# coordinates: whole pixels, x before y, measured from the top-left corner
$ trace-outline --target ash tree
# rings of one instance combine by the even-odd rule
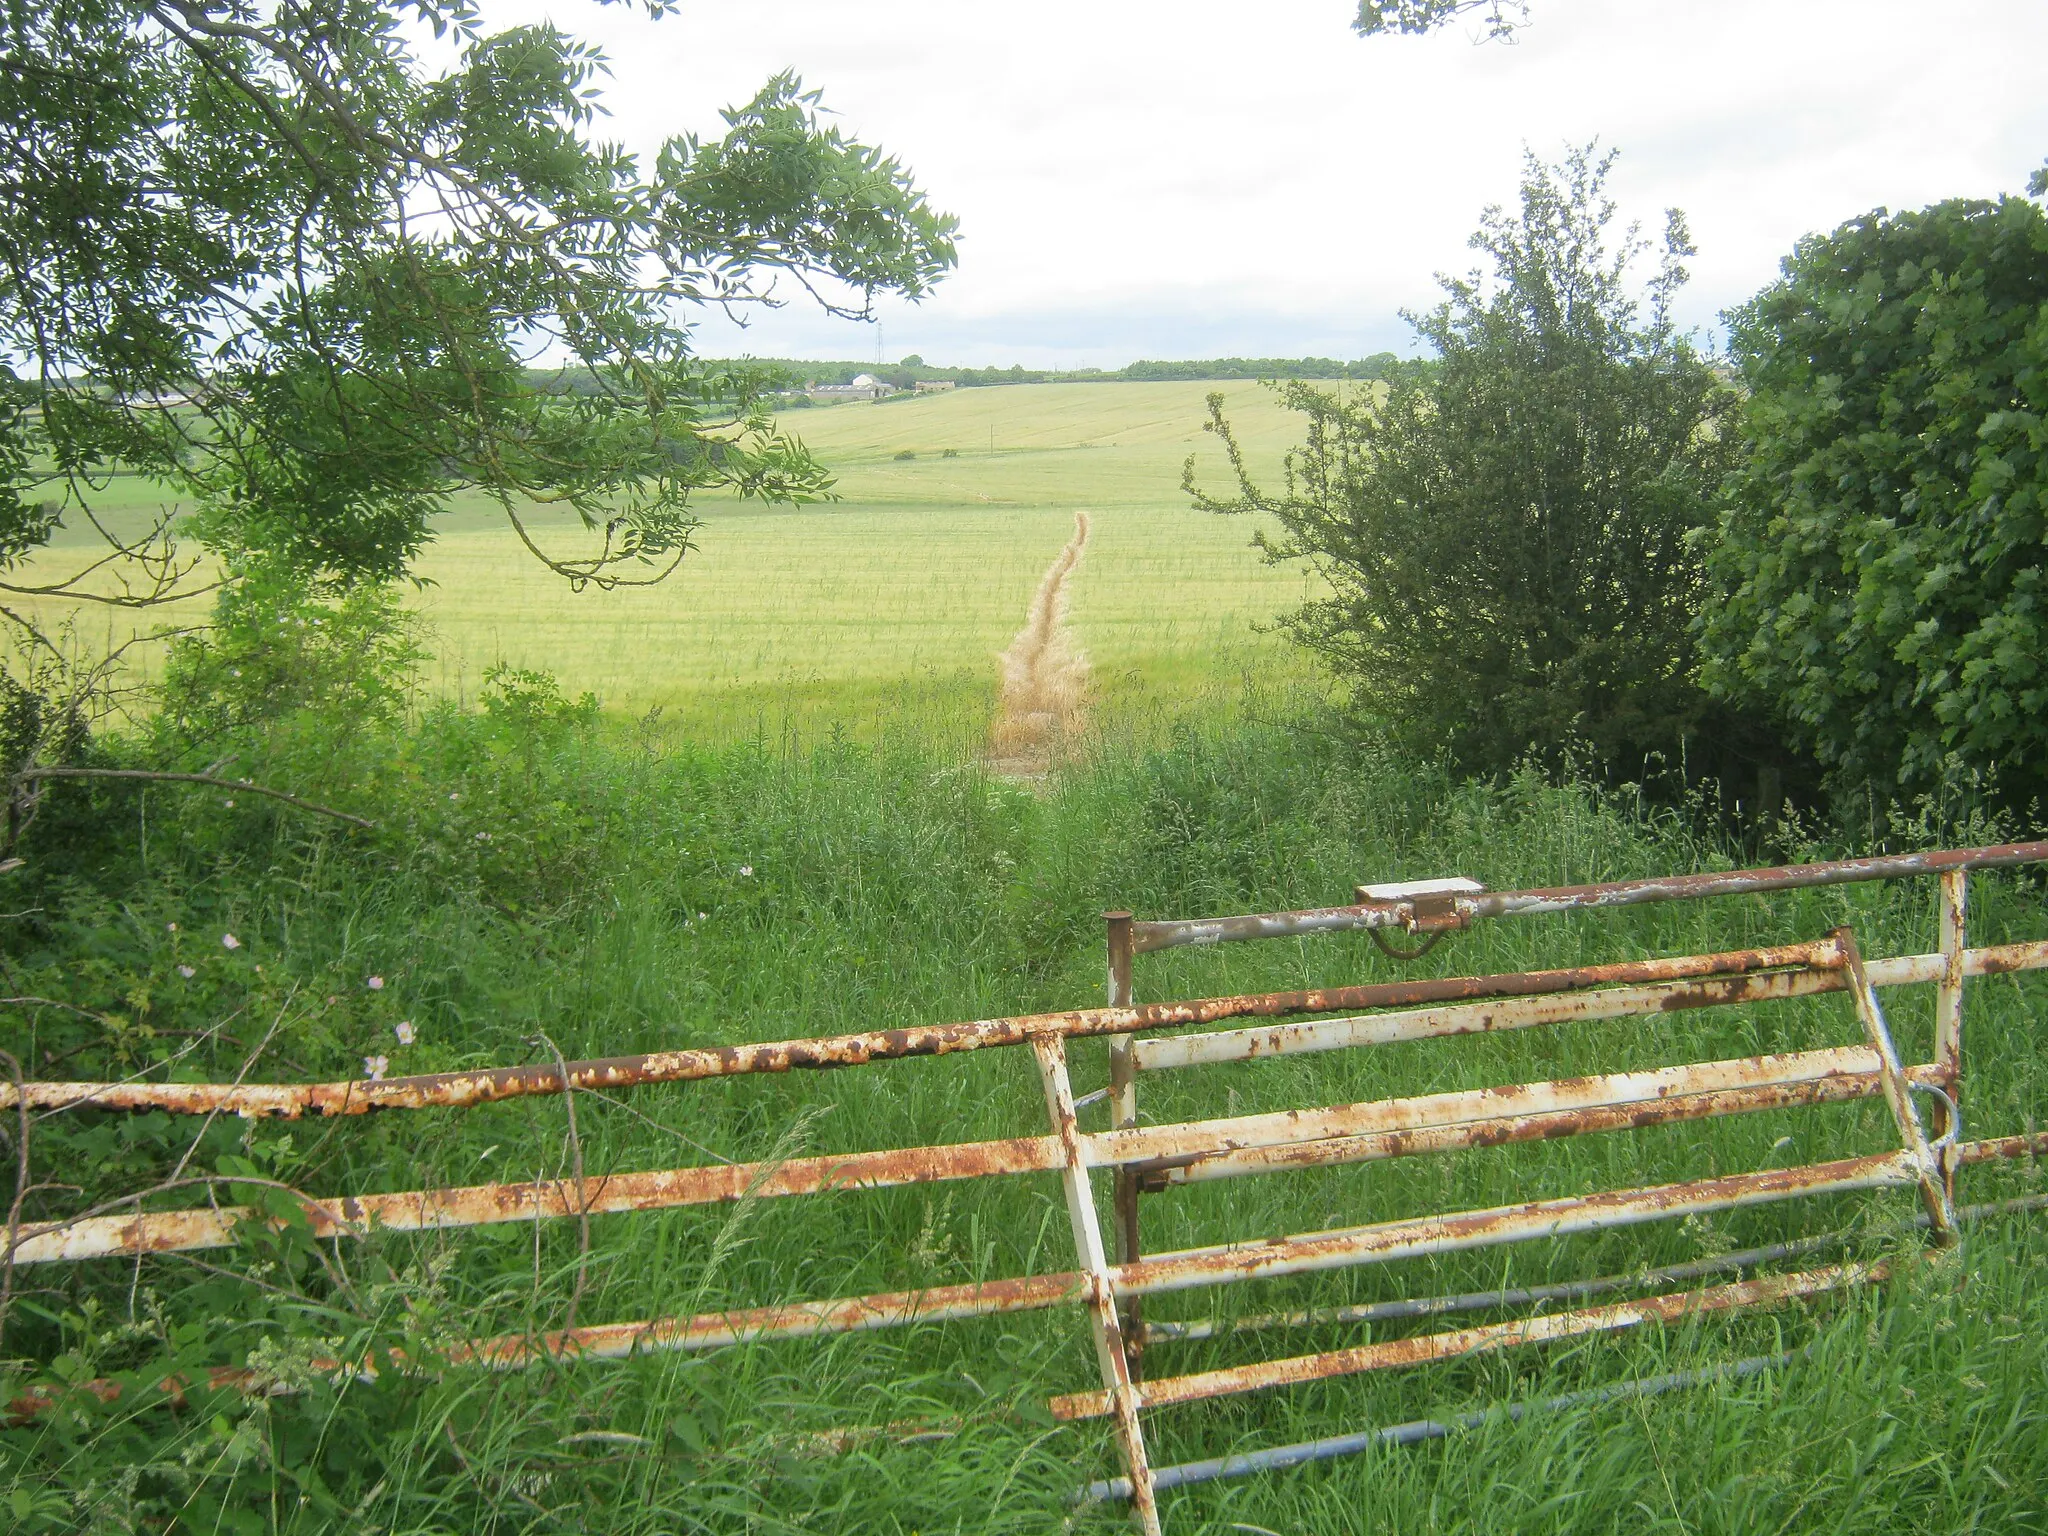
[[[1959,200],[1896,215],[1881,210],[1800,242],[1778,281],[1732,317],[1732,348],[1746,391],[1739,425],[1746,446],[1709,550],[1713,594],[1702,632],[1708,683],[1731,699],[1779,712],[1841,782],[1889,793],[1923,793],[1961,779],[1992,785],[2019,804],[2048,790],[2048,346],[2048,213],[2026,198]],[[2032,187],[2048,193],[2048,170]]]
[[[1186,486],[1203,509],[1269,515],[1278,529],[1257,538],[1271,560],[1311,562],[1327,593],[1282,618],[1283,626],[1352,686],[1357,712],[1388,725],[1404,744],[1482,774],[1504,771],[1529,754],[1634,776],[1662,761],[1725,774],[1754,746],[1697,686],[1692,628],[1702,590],[1701,561],[1689,537],[1711,518],[1716,487],[1731,463],[1731,390],[1671,318],[1691,248],[1681,214],[1668,213],[1654,273],[1638,285],[1633,269],[1653,248],[1633,225],[1621,227],[1605,186],[1615,157],[1587,146],[1553,166],[1528,155],[1518,207],[1488,209],[1470,243],[1487,264],[1464,278],[1441,278],[1443,302],[1408,319],[1435,355],[1378,390],[1286,382],[1281,397],[1306,418],[1306,441],[1288,456],[1281,489],[1256,485],[1214,395],[1208,429],[1222,438],[1237,476],[1234,496],[1204,493],[1189,459]]]
[[[861,315],[880,291],[919,297],[954,263],[953,220],[933,209],[899,163],[826,123],[816,96],[787,74],[770,80],[711,137],[676,136],[645,160],[595,136],[603,58],[548,24],[494,32],[461,0],[41,0],[8,5],[0,54],[0,343],[0,602],[46,666],[61,605],[145,608],[251,574],[326,593],[412,576],[437,514],[464,492],[491,500],[538,560],[575,586],[660,581],[689,548],[692,494],[714,486],[783,501],[818,497],[830,481],[799,443],[777,432],[760,399],[767,379],[693,360],[688,325],[706,304],[737,312],[807,294],[840,313]],[[576,546],[535,531],[537,508],[571,512]]]

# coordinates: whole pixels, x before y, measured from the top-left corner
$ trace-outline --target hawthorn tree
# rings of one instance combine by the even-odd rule
[[[2048,789],[2048,213],[2025,198],[1958,200],[1896,215],[1881,210],[1800,242],[1778,282],[1732,316],[1732,348],[1745,388],[1739,428],[1746,447],[1707,550],[1713,594],[1703,625],[1705,679],[1727,698],[1778,713],[1840,779],[1886,792],[1929,790],[1960,768],[2022,802]],[[2034,192],[2048,191],[2048,175],[2035,174]]]
[[[788,74],[772,79],[711,138],[676,136],[645,161],[593,137],[603,59],[551,25],[491,32],[468,0],[41,0],[8,6],[0,54],[0,331],[0,595],[140,608],[206,589],[208,570],[280,572],[333,589],[406,577],[452,496],[482,491],[543,563],[577,586],[660,581],[688,550],[691,494],[714,485],[787,501],[818,496],[830,482],[801,445],[777,432],[759,398],[765,380],[691,358],[688,322],[705,304],[739,309],[806,292],[837,312],[861,315],[879,291],[921,296],[954,262],[954,220],[934,210],[897,162],[822,121],[817,96]],[[571,508],[589,537],[579,550],[534,538],[533,507]],[[3,610],[52,652],[37,618],[20,605]],[[65,559],[34,560],[63,529]],[[157,510],[135,522],[136,487]]]
[[[1725,775],[1754,748],[1697,686],[1692,630],[1702,590],[1700,559],[1688,537],[1711,518],[1717,487],[1731,460],[1731,391],[1671,318],[1691,248],[1681,214],[1668,212],[1656,273],[1638,291],[1631,270],[1651,246],[1631,227],[1620,229],[1604,184],[1615,156],[1585,148],[1552,167],[1529,155],[1517,210],[1488,209],[1471,243],[1491,268],[1442,283],[1446,297],[1433,311],[1407,317],[1437,356],[1375,391],[1288,380],[1281,397],[1306,417],[1307,431],[1276,492],[1253,483],[1215,395],[1207,428],[1223,440],[1235,472],[1235,494],[1214,497],[1198,488],[1190,456],[1185,486],[1203,509],[1270,514],[1278,533],[1257,539],[1272,560],[1307,560],[1325,577],[1327,594],[1282,618],[1283,625],[1353,687],[1357,707],[1420,752],[1446,751],[1465,770],[1497,773],[1530,753],[1554,762],[1589,757],[1612,773],[1638,774],[1657,757]]]

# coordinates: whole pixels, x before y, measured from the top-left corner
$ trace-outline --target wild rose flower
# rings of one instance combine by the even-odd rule
[[[223,947],[231,951],[242,947],[242,942],[231,932],[223,934],[221,942]]]
[[[364,1072],[367,1079],[373,1082],[382,1081],[389,1066],[388,1057],[380,1054],[363,1058]]]
[[[746,878],[751,878],[754,873],[753,867],[749,864],[740,866],[738,872],[741,877]]]
[[[394,1032],[399,1044],[406,1047],[416,1042],[416,1032],[411,1020],[400,1020],[394,1027]]]
[[[183,978],[190,979],[196,975],[196,971],[193,966],[180,964],[177,968],[178,972]]]
[[[384,978],[380,975],[372,975],[366,979],[366,986],[373,991],[379,991],[383,989],[385,984]]]
[[[167,925],[167,932],[175,933],[179,931],[179,925],[175,922],[169,922]]]

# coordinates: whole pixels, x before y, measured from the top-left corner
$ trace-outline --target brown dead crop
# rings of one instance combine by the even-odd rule
[[[1043,778],[1059,755],[1078,737],[1084,718],[1089,668],[1086,656],[1075,647],[1067,622],[1067,584],[1083,556],[1090,532],[1089,513],[1077,510],[1074,534],[1045,573],[1029,604],[1024,626],[999,658],[1000,680],[997,712],[991,728],[987,761],[996,772],[1014,777]]]

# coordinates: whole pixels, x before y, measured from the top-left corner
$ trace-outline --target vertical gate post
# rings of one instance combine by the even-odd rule
[[[1138,1402],[1123,1339],[1088,1170],[1083,1156],[1063,1039],[1056,1035],[1037,1035],[1032,1038],[1055,1136],[1060,1142],[1064,1158],[1062,1179],[1080,1267],[1085,1284],[1097,1355],[1131,1485],[1132,1510],[1146,1536],[1161,1536],[1153,1477],[1139,1419]]]
[[[1939,889],[1939,937],[1944,969],[1937,988],[1934,1059],[1944,1072],[1948,1093],[1955,1104],[1960,1107],[1963,1060],[1963,1032],[1962,1009],[1966,954],[1967,871],[1956,869],[1942,872]],[[1951,1124],[1947,1105],[1936,1106],[1936,1130],[1940,1134],[1957,1138],[1960,1129]]]
[[[1878,1055],[1883,1092],[1905,1148],[1918,1166],[1918,1182],[1936,1243],[1945,1247],[1957,1242],[1957,1219],[1942,1168],[1931,1147],[1912,1100],[1911,1090],[1881,1007],[1867,973],[1852,930],[1844,926],[1835,930],[1847,963],[1854,1002],[1869,1042]]]
[[[1128,1007],[1134,1004],[1133,971],[1134,941],[1130,911],[1106,911],[1107,1003],[1109,1007]],[[1135,1128],[1138,1122],[1135,1063],[1130,1035],[1115,1035],[1109,1041],[1111,1125],[1116,1129]],[[1113,1210],[1116,1252],[1119,1263],[1135,1262],[1141,1255],[1139,1188],[1135,1169],[1119,1166],[1113,1180]],[[1140,1299],[1134,1297],[1123,1300],[1119,1307],[1120,1328],[1132,1377],[1142,1376],[1143,1329]]]

